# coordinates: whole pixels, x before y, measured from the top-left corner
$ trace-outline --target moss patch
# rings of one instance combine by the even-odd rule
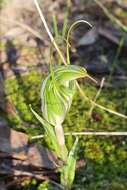
[[[76,176],[74,187],[75,190],[81,189],[82,190],[125,190],[127,189],[127,138],[123,137],[100,137],[91,136],[87,137],[81,137],[79,143],[79,159],[84,158],[87,160],[86,165],[78,170]],[[21,76],[17,76],[17,78],[9,79],[5,81],[5,85],[7,97],[6,98],[14,104],[16,112],[15,116],[10,114],[9,113],[7,117],[11,126],[19,130],[24,130],[29,136],[41,134],[43,131],[43,129],[38,122],[31,113],[29,107],[29,103],[41,116],[41,111],[40,92],[41,84],[44,77],[41,73],[32,72],[27,75]],[[64,131],[83,131],[87,130],[104,131],[127,131],[127,121],[123,119],[105,112],[105,111],[95,108],[93,117],[89,119],[88,115],[90,108],[90,103],[85,101],[79,96],[79,92],[76,92],[72,106],[70,111],[67,115],[66,119],[64,123]],[[109,108],[116,110],[125,114],[127,114],[127,103],[126,99],[127,95],[127,88],[122,89],[104,89],[99,98],[97,102]],[[88,97],[94,98],[96,93],[97,93],[97,89],[89,84],[81,84],[82,87]],[[69,149],[70,148],[74,139],[73,137],[69,136],[65,138]],[[44,186],[48,186],[47,182],[45,185],[41,184],[38,186],[38,190]],[[26,186],[32,186],[31,182],[30,184]],[[37,184],[36,187],[37,190]]]

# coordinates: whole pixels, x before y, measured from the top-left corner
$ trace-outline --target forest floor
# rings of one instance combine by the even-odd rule
[[[25,163],[26,166],[31,165],[23,170],[21,165],[18,169],[14,167],[18,161],[12,161],[14,157],[22,160],[25,153],[25,149],[18,153],[10,150],[10,145],[14,148],[29,142],[28,153],[27,157],[41,150],[35,146],[46,145],[49,139],[42,139],[31,141],[32,137],[43,133],[43,129],[33,116],[29,108],[30,103],[38,112],[41,112],[40,92],[42,81],[49,71],[50,51],[51,44],[36,10],[32,0],[23,1],[20,5],[19,0],[7,1],[5,0],[2,4],[0,11],[1,16],[0,21],[0,117],[0,141],[1,145],[0,150],[0,190],[12,189],[18,190],[22,189],[24,190],[35,189],[39,190],[48,189],[59,189],[57,185],[51,182],[55,182],[59,183],[59,176],[57,176],[52,165],[48,161],[46,170],[42,169],[40,173],[38,167],[44,167],[38,158],[35,159],[35,165],[30,161]],[[98,103],[108,108],[121,113],[127,116],[127,0],[120,1],[114,0],[103,0],[100,4],[92,0],[88,1],[76,0],[66,3],[61,0],[55,1],[49,0],[45,2],[41,0],[41,7],[44,12],[47,21],[56,40],[65,55],[66,52],[65,45],[65,40],[66,32],[71,24],[79,19],[83,19],[91,23],[93,27],[91,28],[83,24],[78,25],[71,35],[71,64],[76,64],[85,67],[90,75],[98,81],[97,85],[88,81],[81,80],[79,81],[83,90],[88,97],[93,101],[98,91],[99,85],[104,77],[105,79],[101,92],[97,100]],[[73,188],[75,190],[127,190],[127,137],[108,137],[84,136],[80,138],[76,176]],[[79,96],[79,91],[75,95],[70,112],[68,114],[64,123],[64,132],[103,131],[127,131],[127,120],[116,115],[104,111],[94,106],[91,114],[91,103]],[[74,139],[71,135],[66,140],[68,148],[70,148]],[[60,64],[60,61],[55,50],[53,50],[54,58],[54,62]],[[20,135],[27,135],[22,137],[24,140],[20,142]],[[8,132],[2,131],[4,125]],[[56,20],[59,32],[55,24]],[[30,147],[32,143],[34,150]],[[9,169],[4,166],[7,164]],[[14,137],[10,135],[14,133]]]

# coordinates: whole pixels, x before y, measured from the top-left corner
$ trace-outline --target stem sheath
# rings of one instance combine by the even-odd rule
[[[65,140],[63,128],[61,124],[55,126],[55,131],[58,143],[60,147],[61,151],[61,156],[64,161],[66,161],[67,157],[67,149],[65,145]]]

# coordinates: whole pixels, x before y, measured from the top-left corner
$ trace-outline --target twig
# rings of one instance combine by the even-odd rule
[[[19,170],[15,169],[9,170],[11,169],[7,166],[6,168],[8,169],[8,174],[16,176],[21,176],[19,177],[23,176],[27,176],[38,179],[39,180],[46,180],[53,184],[54,185],[58,187],[58,188],[63,190],[65,188],[63,186],[53,180],[50,179],[46,176],[41,175],[43,174],[39,174],[27,171]],[[1,174],[6,174],[4,172],[2,173],[1,171]]]
[[[100,87],[93,101],[96,102],[100,94],[104,84],[105,78],[103,77],[100,84]],[[91,115],[95,106],[94,104],[93,104],[90,109],[89,113],[89,117],[91,117]]]
[[[95,106],[101,109],[113,114],[116,115],[125,119],[127,119],[127,116],[118,112],[114,111],[103,106],[95,102],[87,97],[84,92],[81,88],[77,82],[76,83],[77,87],[80,93],[85,100],[88,101]]]
[[[45,19],[43,14],[41,10],[37,0],[34,0],[34,2],[35,4],[41,19],[43,23],[47,33],[50,39],[57,51],[60,56],[60,57],[65,65],[66,63],[65,57],[64,59],[62,52],[61,54],[61,51],[55,41],[53,36],[50,31]]]
[[[34,2],[36,6],[42,21],[46,30],[51,41],[55,47],[62,60],[65,65],[67,64],[67,63],[64,57],[63,56],[61,51],[55,41],[54,38],[49,29],[43,14],[41,10],[37,1],[38,0],[34,0]],[[78,86],[79,91],[82,96],[83,97],[93,105],[108,112],[116,115],[123,118],[127,119],[127,116],[122,114],[118,112],[116,112],[105,107],[96,103],[88,98],[84,93],[82,89],[80,87],[78,83],[79,82],[76,82],[77,88]]]
[[[87,135],[85,136],[90,135],[103,136],[127,136],[127,132],[71,132],[73,133],[69,132],[64,134],[67,135],[71,135],[75,136],[80,135],[78,136],[82,135],[80,136],[85,135]]]
[[[125,26],[125,25],[121,23],[121,21],[111,14],[107,9],[108,8],[105,8],[103,4],[102,5],[101,1],[97,0],[93,0],[97,3],[95,4],[98,4],[100,8],[104,11],[105,15],[113,22],[114,22],[121,28],[126,32],[127,32],[127,26]]]
[[[87,136],[91,135],[98,136],[127,136],[127,132],[67,132],[69,133],[64,133],[66,137],[67,136],[72,136],[70,135],[75,136]],[[32,140],[40,139],[44,137],[44,135],[39,135],[31,137],[31,141]]]
[[[24,29],[31,33],[35,36],[42,40],[43,40],[43,39],[39,33],[34,30],[29,26],[23,23],[19,22],[15,20],[12,20],[8,18],[7,19],[2,17],[0,17],[0,21],[3,21],[5,23],[12,23],[17,25],[18,26],[19,26]]]
[[[64,188],[64,187],[53,180],[52,180],[45,176],[40,176],[42,175],[32,173],[27,171],[25,172],[26,171],[21,171],[14,169],[13,168],[14,174],[14,175],[19,176],[27,176],[35,178],[39,180],[46,180],[53,184],[54,185],[58,187],[58,188],[63,190]]]

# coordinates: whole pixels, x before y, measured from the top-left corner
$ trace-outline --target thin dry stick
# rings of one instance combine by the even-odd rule
[[[120,20],[119,20],[110,13],[106,7],[105,9],[105,6],[98,0],[93,0],[96,2],[96,5],[97,3],[104,12],[109,19],[114,22],[121,28],[126,32],[127,32],[127,26],[126,26],[123,24],[122,24]]]
[[[87,136],[91,135],[102,136],[127,136],[127,132],[68,132],[64,134],[66,135],[64,136],[72,136],[70,135],[75,136]],[[39,135],[31,137],[31,141],[32,140],[40,139],[44,137],[44,135]]]
[[[0,16],[0,21],[6,23],[12,23],[18,26],[19,26],[24,29],[31,33],[35,36],[42,40],[43,40],[43,39],[39,33],[34,30],[29,26],[25,24],[11,19],[7,18],[8,19],[1,17]]]
[[[59,188],[60,189],[64,190],[64,187],[60,184],[56,182],[53,180],[52,180],[45,176],[30,172],[26,171],[21,171],[16,169],[12,169],[13,175],[16,176],[27,176],[35,178],[39,180],[44,180],[48,181]]]
[[[71,132],[73,133],[69,132],[64,134],[68,136],[69,135],[77,136],[78,135],[79,136],[86,135],[90,136],[89,135],[104,136],[127,136],[127,132]]]
[[[76,83],[77,87],[80,92],[80,93],[84,99],[85,99],[95,106],[108,112],[123,118],[126,119],[127,119],[127,116],[118,112],[114,111],[103,106],[99,104],[98,104],[92,100],[87,97],[84,92],[80,87],[78,83]]]
[[[96,102],[100,94],[103,87],[105,78],[103,77],[100,84],[100,87],[93,101]],[[94,104],[93,104],[90,109],[89,113],[89,117],[91,117],[91,115],[95,106]]]
[[[50,39],[57,51],[60,56],[60,57],[62,60],[65,65],[66,63],[65,58],[64,58],[62,53],[61,52],[54,39],[54,38],[51,33],[48,26],[43,14],[41,10],[37,0],[34,0],[34,2],[35,4],[41,19],[47,32]]]
[[[67,63],[61,52],[61,51],[55,41],[49,29],[43,14],[40,8],[37,0],[34,0],[36,6],[39,13],[41,19],[47,32],[49,36],[51,41],[55,47],[62,60],[65,65],[67,64]],[[127,116],[115,111],[109,109],[104,107],[104,106],[98,104],[91,100],[85,95],[83,91],[80,87],[78,83],[79,82],[76,82],[77,88],[78,86],[79,91],[82,96],[83,97],[93,105],[108,112],[116,115],[123,118],[127,119]]]

